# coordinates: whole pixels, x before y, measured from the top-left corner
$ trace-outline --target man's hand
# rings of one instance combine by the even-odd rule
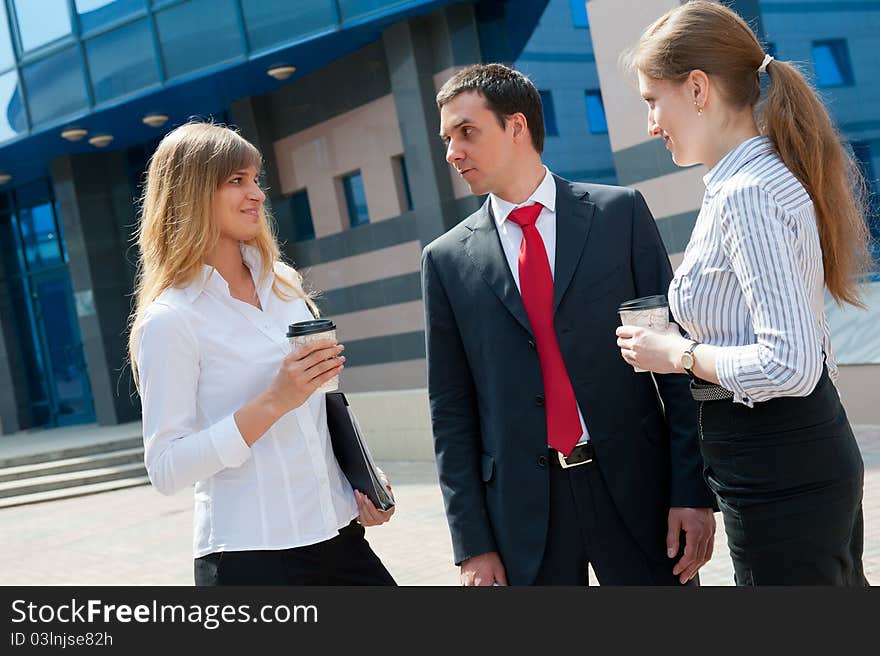
[[[492,551],[469,558],[461,563],[460,576],[462,586],[490,586],[496,583],[502,586],[507,586],[505,570],[498,552]]]
[[[673,568],[673,574],[679,576],[679,581],[683,584],[689,581],[706,562],[711,558],[714,546],[715,520],[712,508],[692,508],[674,507],[669,510],[668,518],[667,547],[667,554],[669,558],[675,558],[679,550],[679,538],[681,530],[685,532],[685,549],[683,555]]]

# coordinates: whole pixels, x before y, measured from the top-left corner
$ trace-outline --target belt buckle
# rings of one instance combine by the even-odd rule
[[[575,467],[587,464],[593,461],[593,457],[580,462],[569,464],[566,459],[566,458],[560,451],[556,451],[559,461],[561,468],[566,469]]]

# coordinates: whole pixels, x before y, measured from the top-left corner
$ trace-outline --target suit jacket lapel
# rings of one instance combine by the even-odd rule
[[[556,236],[556,254],[554,280],[554,315],[557,310],[564,295],[571,282],[582,255],[593,220],[595,205],[587,199],[587,192],[575,192],[568,181],[554,176],[557,191],[556,206],[557,231]]]
[[[472,232],[464,241],[465,251],[480,272],[487,284],[526,331],[533,333],[518,289],[511,273],[502,248],[496,226],[490,210],[490,204],[488,198],[481,208],[473,222],[468,226]]]

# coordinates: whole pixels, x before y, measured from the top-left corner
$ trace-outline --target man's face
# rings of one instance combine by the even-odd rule
[[[446,159],[458,172],[467,183],[472,193],[479,195],[494,192],[508,185],[512,161],[515,156],[513,130],[508,120],[502,128],[495,114],[486,106],[485,99],[478,92],[468,91],[455,96],[440,109],[440,134],[446,145]]]

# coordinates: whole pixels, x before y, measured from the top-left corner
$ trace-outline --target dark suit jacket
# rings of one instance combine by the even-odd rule
[[[429,391],[437,465],[457,563],[484,552],[499,550],[510,584],[529,584],[534,580],[543,555],[549,512],[549,472],[542,376],[528,318],[502,248],[487,198],[481,209],[424,248],[422,260],[422,281],[426,315]],[[666,293],[673,273],[655,223],[640,193],[625,188],[568,182],[557,177],[557,227],[554,296],[555,324],[559,345],[597,455],[598,465],[618,510],[633,536],[650,557],[663,558],[669,507],[711,507],[712,499],[703,481],[696,412],[685,375],[656,375],[657,389],[650,374],[636,373],[622,358],[616,343],[619,302],[636,297]]]

